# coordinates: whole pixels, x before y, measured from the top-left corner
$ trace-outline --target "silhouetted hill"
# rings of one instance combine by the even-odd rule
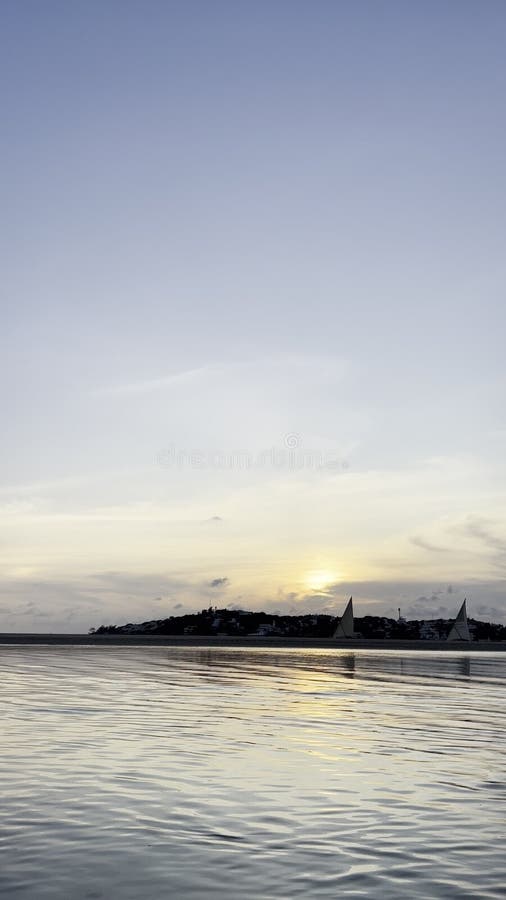
[[[193,635],[204,636],[219,635],[242,636],[255,634],[264,636],[318,638],[331,637],[340,618],[322,614],[292,615],[279,615],[263,612],[210,608],[194,614],[188,614],[134,624],[130,623],[121,626],[103,625],[90,631],[99,634],[116,634]],[[354,618],[357,637],[376,639],[421,640],[442,640],[447,639],[453,620],[448,619],[400,621],[384,617],[367,616]],[[506,641],[506,626],[469,619],[470,632],[475,640]]]

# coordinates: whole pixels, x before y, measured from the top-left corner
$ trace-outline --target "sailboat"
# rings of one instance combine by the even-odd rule
[[[336,627],[333,638],[354,638],[354,621],[352,597],[351,596],[341,618]]]
[[[466,641],[470,641],[471,637],[468,625],[466,607],[466,598],[464,600],[450,632],[448,636],[449,641],[459,640]]]

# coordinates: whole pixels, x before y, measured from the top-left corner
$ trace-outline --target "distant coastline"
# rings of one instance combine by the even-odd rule
[[[151,646],[206,648],[240,648],[261,649],[278,648],[334,649],[338,650],[445,651],[466,653],[475,652],[506,652],[506,641],[488,641],[456,642],[425,640],[354,639],[312,638],[307,637],[291,638],[260,636],[222,636],[115,634],[54,634],[32,633],[2,633],[0,637],[0,645],[18,645],[61,646],[84,645],[106,648],[110,646],[138,647]]]
[[[337,617],[324,613],[283,614],[215,607],[211,606],[196,613],[185,613],[175,616],[135,623],[131,622],[120,625],[103,625],[89,630],[89,635],[102,636],[182,637],[235,639],[264,638],[285,640],[336,641],[365,640],[370,647],[370,641],[409,642],[422,641],[425,646],[429,642],[440,643],[449,639],[482,642],[506,642],[506,626],[497,623],[485,622],[467,617],[465,599],[458,614],[464,619],[462,633],[455,629],[455,619],[408,620],[399,614],[398,619],[372,615],[358,616],[354,615],[351,597],[342,616]],[[346,619],[346,627],[341,626]]]

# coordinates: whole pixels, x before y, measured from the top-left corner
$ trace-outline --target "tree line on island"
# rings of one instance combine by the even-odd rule
[[[282,615],[263,612],[227,609],[220,609],[212,606],[197,613],[176,616],[134,624],[117,625],[105,625],[90,629],[90,633],[98,634],[194,635],[199,636],[251,636],[300,638],[329,638],[333,636],[339,618],[326,614]],[[367,639],[427,640],[447,640],[454,620],[441,618],[434,620],[407,620],[368,615],[363,617],[355,617],[355,636]],[[472,639],[484,641],[506,641],[506,626],[477,620],[470,618],[468,622]]]

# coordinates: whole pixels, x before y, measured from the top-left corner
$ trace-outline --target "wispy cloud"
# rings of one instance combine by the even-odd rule
[[[477,516],[469,516],[463,524],[458,525],[455,529],[460,535],[469,538],[477,546],[477,553],[485,554],[494,567],[502,573],[506,571],[506,538],[501,531],[501,524],[488,518]]]
[[[506,538],[496,533],[494,529],[494,523],[484,518],[474,517],[470,517],[464,526],[464,531],[471,537],[476,538],[488,548],[502,553],[506,553]]]
[[[410,542],[414,545],[420,548],[429,552],[444,553],[449,552],[448,548],[439,546],[434,544],[429,541],[418,535],[415,535],[410,538]]]
[[[169,373],[153,378],[113,385],[107,385],[94,389],[91,393],[95,395],[124,395],[143,394],[191,383],[204,376],[217,375],[234,371],[241,380],[257,382],[259,372],[263,372],[266,377],[290,381],[295,376],[304,377],[304,381],[322,381],[331,383],[341,379],[350,372],[351,366],[349,360],[330,356],[314,356],[306,354],[287,354],[282,353],[274,356],[254,357],[211,363],[189,369]]]
[[[98,395],[125,395],[142,394],[186,384],[194,381],[200,377],[209,373],[213,367],[207,365],[199,367],[168,374],[157,378],[117,385],[105,386],[94,390],[91,394]]]

